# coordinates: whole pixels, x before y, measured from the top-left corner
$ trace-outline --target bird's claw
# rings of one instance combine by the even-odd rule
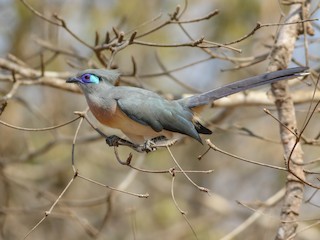
[[[145,152],[151,152],[157,150],[158,147],[165,147],[170,146],[176,143],[177,141],[177,139],[170,140],[163,136],[159,136],[151,139],[146,140],[145,143],[142,144],[138,146],[138,151]]]
[[[106,143],[110,146],[118,147],[120,145],[128,146],[130,147],[135,145],[131,142],[127,140],[121,138],[115,135],[111,135],[111,136],[106,137]]]
[[[119,142],[121,138],[115,135],[111,135],[111,136],[106,137],[106,139],[105,139],[107,144],[110,146],[119,146]]]
[[[117,147],[121,145],[130,147],[135,150],[139,152],[148,152],[156,150],[157,149],[151,146],[154,144],[151,140],[147,140],[144,144],[138,145],[135,144],[127,140],[121,138],[116,135],[112,135],[107,137],[106,136],[105,142],[111,147]]]
[[[157,148],[155,143],[153,139],[150,139],[146,140],[144,144],[142,145],[144,145],[144,149],[147,153],[150,152],[155,151]]]
[[[156,149],[155,144],[152,140],[151,138],[150,140],[146,140],[143,144],[137,145],[135,149],[137,150],[135,151],[142,152],[146,152],[148,153],[156,150],[157,148]]]

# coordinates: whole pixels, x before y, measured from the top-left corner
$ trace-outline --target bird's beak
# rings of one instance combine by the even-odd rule
[[[81,81],[79,78],[75,77],[71,77],[67,79],[66,82],[69,83],[77,83]]]

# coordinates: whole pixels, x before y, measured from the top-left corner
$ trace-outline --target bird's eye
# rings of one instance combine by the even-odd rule
[[[88,73],[86,73],[82,75],[81,78],[83,83],[93,83],[98,84],[100,80],[99,77],[96,76],[96,75]]]
[[[89,83],[90,82],[91,74],[87,73],[85,75],[84,73],[81,77],[82,81],[85,83]]]

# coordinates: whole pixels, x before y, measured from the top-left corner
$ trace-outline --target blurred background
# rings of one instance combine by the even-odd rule
[[[170,148],[183,170],[215,170],[209,174],[199,172],[187,174],[196,184],[210,189],[210,195],[200,191],[182,174],[177,172],[172,189],[172,176],[168,173],[148,173],[131,169],[118,163],[113,151],[85,121],[81,125],[75,148],[75,166],[81,175],[103,184],[136,193],[149,193],[149,197],[145,199],[109,190],[92,182],[77,177],[72,183],[51,213],[30,235],[29,239],[221,239],[246,220],[261,206],[266,208],[264,214],[233,239],[273,239],[280,221],[281,191],[286,181],[286,172],[243,162],[211,150],[200,161],[196,158],[209,148],[191,139],[186,139]],[[165,22],[178,6],[185,11],[182,20],[199,19],[219,8],[219,14],[207,20],[183,24],[185,31],[196,40],[201,38],[222,44],[238,40],[253,30],[257,23],[277,23],[282,20],[281,14],[287,12],[288,8],[277,1],[243,0],[191,0],[186,2],[181,0],[152,1],[72,0],[28,0],[31,7],[51,19],[54,13],[64,20],[70,30],[87,44],[94,45],[99,34],[98,42],[103,43],[107,31],[113,36],[113,28],[126,33],[136,30],[139,35]],[[2,239],[21,239],[34,227],[49,209],[73,177],[71,158],[72,143],[79,121],[48,131],[23,131],[0,125],[0,222]],[[205,91],[247,77],[265,72],[268,64],[268,57],[278,26],[271,26],[260,29],[247,39],[231,46],[237,49],[241,49],[241,53],[224,47],[211,49],[211,55],[197,47],[155,47],[133,44],[120,51],[114,56],[113,65],[123,73],[123,84],[139,85],[170,97]],[[104,67],[92,50],[76,39],[61,27],[53,25],[32,13],[22,1],[0,0],[0,57],[13,59],[22,66],[39,70],[45,62],[45,71],[70,74],[89,67]],[[280,166],[284,166],[282,146],[280,142],[278,123],[262,110],[266,107],[276,115],[274,106],[249,104],[225,107],[207,108],[201,115],[213,133],[209,138],[220,148],[230,153],[255,161]],[[20,86],[0,116],[1,120],[16,126],[31,128],[41,128],[64,123],[75,118],[74,111],[84,111],[87,106],[83,95],[60,88],[54,88],[39,84],[25,84]],[[147,154],[138,154],[125,147],[119,147],[119,154],[124,160],[131,151],[133,155],[132,164],[143,169],[155,170],[168,170],[176,165],[167,150],[163,149]],[[184,31],[176,24],[170,24],[142,38],[141,41],[162,44],[191,42]],[[312,199],[304,204],[301,213],[301,220],[319,218],[319,207],[313,203],[319,203],[319,194],[313,189],[307,187],[305,196]],[[316,21],[315,35],[310,38],[309,55],[310,67],[319,67],[319,34]],[[320,131],[318,111],[305,129],[305,136],[316,139]],[[298,40],[294,55],[295,63],[305,64],[304,37]],[[12,88],[12,82],[5,80],[8,73],[5,69],[0,72],[0,96],[5,96]],[[319,158],[319,146],[304,145],[306,162]],[[297,105],[298,126],[301,127],[306,117],[310,102]],[[320,230],[317,226],[299,234],[297,239],[317,239]],[[100,125],[89,112],[93,122],[107,134],[122,134],[117,131]],[[312,91],[315,85],[300,84],[293,89]],[[266,206],[261,203],[272,197],[275,203],[271,206]],[[134,68],[133,58],[138,78],[130,75]],[[175,201],[186,214],[182,215],[175,205]],[[302,221],[299,226],[303,228],[311,223]],[[313,1],[312,9],[317,10],[317,1]],[[269,92],[269,85],[258,90]],[[179,69],[168,74],[163,72],[174,69]],[[320,16],[316,11],[311,18]],[[171,193],[173,188],[174,200]]]

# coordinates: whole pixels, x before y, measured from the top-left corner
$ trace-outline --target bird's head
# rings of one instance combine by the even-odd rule
[[[88,92],[94,91],[105,87],[109,88],[114,85],[116,81],[119,77],[120,75],[118,71],[117,70],[95,69],[89,69],[79,72],[74,76],[67,79],[66,83],[75,83],[79,85],[80,87],[85,93]]]

